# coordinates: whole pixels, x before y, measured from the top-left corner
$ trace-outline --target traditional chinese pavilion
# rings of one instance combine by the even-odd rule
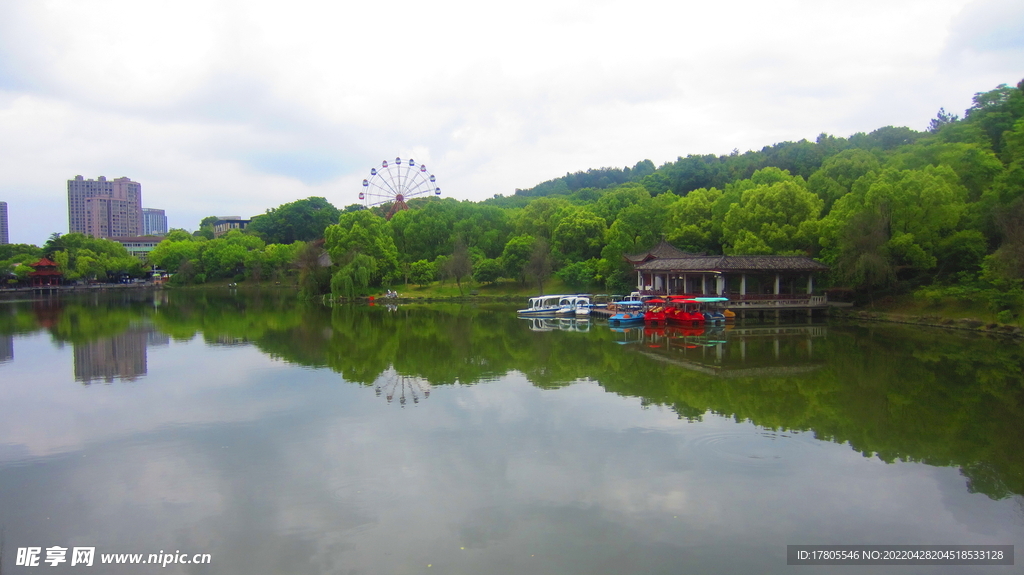
[[[45,257],[30,265],[35,271],[28,273],[32,287],[44,287],[57,286],[62,283],[63,275],[58,268],[58,264]]]
[[[625,256],[637,273],[638,290],[645,293],[662,294],[714,295],[728,297],[732,307],[760,309],[824,307],[827,303],[824,295],[816,295],[814,289],[814,275],[827,270],[828,266],[806,256],[747,255],[737,256],[695,254],[684,252],[663,241],[647,252]]]

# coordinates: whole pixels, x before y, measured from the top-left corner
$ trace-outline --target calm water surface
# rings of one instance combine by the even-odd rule
[[[297,304],[291,294],[141,293],[104,298],[0,302],[0,520],[3,573],[474,574],[884,573],[1016,573],[1016,567],[787,567],[786,544],[1011,544],[1024,554],[1024,351],[1021,344],[897,326],[753,323],[721,331],[613,330],[597,322],[518,320],[511,305],[324,307]],[[16,549],[90,546],[100,553],[210,553],[211,565],[16,567]]]

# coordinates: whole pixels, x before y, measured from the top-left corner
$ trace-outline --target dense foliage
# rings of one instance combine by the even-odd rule
[[[141,277],[144,273],[143,263],[129,254],[126,248],[119,243],[111,240],[90,237],[80,233],[71,233],[63,235],[54,233],[40,250],[53,261],[58,264],[58,268],[67,280],[104,281]]]

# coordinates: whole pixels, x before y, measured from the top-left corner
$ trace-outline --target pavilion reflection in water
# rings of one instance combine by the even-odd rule
[[[720,377],[775,377],[801,374],[819,369],[825,362],[814,355],[814,340],[827,337],[827,326],[823,324],[770,324],[742,322],[736,325],[696,327],[689,328],[673,326],[659,327],[636,327],[631,341],[641,353],[653,359],[673,364],[686,369]]]

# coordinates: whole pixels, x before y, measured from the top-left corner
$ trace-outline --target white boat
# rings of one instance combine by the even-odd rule
[[[517,315],[524,316],[555,316],[561,308],[559,304],[562,298],[574,296],[558,295],[548,295],[544,296],[540,296],[529,299],[530,304],[528,308],[517,311]]]
[[[577,296],[576,301],[577,299],[575,313],[576,317],[581,318],[585,318],[590,316],[592,304],[589,296]]]
[[[578,299],[575,295],[565,295],[560,298],[558,304],[559,309],[556,311],[556,315],[561,316],[572,316],[576,314]]]

